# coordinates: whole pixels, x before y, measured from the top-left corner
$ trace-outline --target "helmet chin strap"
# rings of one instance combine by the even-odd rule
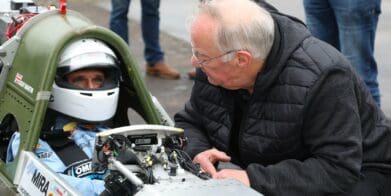
[[[80,123],[79,126],[80,126],[84,129],[91,130],[96,130],[96,124],[88,124]]]

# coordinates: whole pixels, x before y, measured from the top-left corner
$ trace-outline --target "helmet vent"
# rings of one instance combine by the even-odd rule
[[[107,95],[109,96],[114,94],[116,92],[108,92]]]
[[[88,96],[92,96],[92,93],[79,93],[82,95]]]

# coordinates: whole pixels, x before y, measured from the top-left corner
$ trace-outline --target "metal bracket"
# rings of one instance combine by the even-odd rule
[[[12,64],[14,60],[16,54],[16,50],[18,49],[20,42],[20,38],[17,36],[15,36],[3,43],[4,44],[0,46],[0,63],[1,67],[0,80],[0,91],[2,91],[6,82],[7,77],[10,69],[12,68]]]

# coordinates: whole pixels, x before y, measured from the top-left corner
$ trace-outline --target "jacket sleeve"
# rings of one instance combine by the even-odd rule
[[[273,165],[265,166],[258,164],[251,164],[246,168],[250,181],[252,187],[266,195],[288,195],[292,196],[299,195],[332,195],[341,193],[345,193],[350,190],[359,179],[362,157],[362,141],[360,116],[358,106],[361,102],[360,95],[361,92],[356,85],[358,81],[349,70],[340,69],[326,70],[323,73],[309,90],[305,105],[304,115],[301,133],[303,145],[308,148],[311,156],[304,160],[295,160],[291,159],[285,160]]]
[[[185,105],[184,109],[176,114],[174,118],[175,118],[176,127],[184,128],[184,135],[188,140],[187,144],[184,149],[192,158],[199,153],[206,150],[212,148],[206,134],[203,130],[205,130],[202,125],[202,116],[195,108],[193,103],[193,97]]]

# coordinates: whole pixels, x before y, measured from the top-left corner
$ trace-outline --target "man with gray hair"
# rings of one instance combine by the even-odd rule
[[[344,56],[331,46],[311,36],[303,23],[297,19],[280,13],[273,7],[264,2],[260,2],[260,6],[249,0],[211,0],[200,3],[199,11],[195,16],[191,25],[192,65],[197,68],[197,72],[191,96],[184,109],[175,115],[176,126],[184,128],[188,143],[185,149],[199,166],[215,179],[234,178],[266,195],[385,195],[391,195],[390,187],[386,184],[391,182],[391,130],[382,111],[378,108],[362,80],[357,76]],[[218,168],[218,162],[230,162],[240,167],[236,169]]]

